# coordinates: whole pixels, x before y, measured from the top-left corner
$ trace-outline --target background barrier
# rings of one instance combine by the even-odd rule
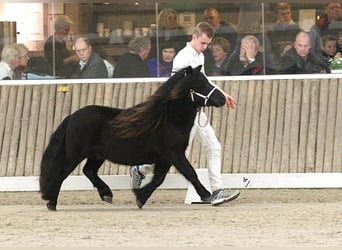
[[[223,157],[223,173],[342,173],[342,80],[337,77],[290,79],[275,79],[257,77],[245,80],[233,78],[212,78],[219,86],[238,100],[238,107],[230,111],[227,107],[205,109],[222,145]],[[74,83],[65,80],[66,84],[46,84],[50,81],[29,82],[33,85],[0,85],[0,176],[39,176],[39,167],[43,151],[47,144],[51,134],[64,117],[83,106],[90,104],[106,105],[123,108],[142,102],[157,89],[161,82],[151,81],[129,82],[125,81],[112,83],[107,78],[107,83]],[[206,168],[205,157],[199,144],[195,142],[191,151],[190,160],[195,168]],[[119,175],[128,174],[128,167],[106,162],[98,173],[102,175]],[[73,175],[81,175],[81,167],[74,170]],[[176,173],[175,169],[171,168],[170,173]]]

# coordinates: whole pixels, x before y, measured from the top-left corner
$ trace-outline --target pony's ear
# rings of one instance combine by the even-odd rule
[[[193,72],[193,68],[190,66],[188,66],[185,70],[185,74],[187,75],[192,73]]]
[[[203,65],[200,65],[195,68],[195,69],[199,71],[201,70],[202,66]]]

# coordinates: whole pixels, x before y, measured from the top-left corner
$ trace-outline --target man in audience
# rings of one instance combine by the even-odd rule
[[[136,77],[149,77],[150,73],[149,68],[147,63],[147,59],[151,50],[151,42],[150,38],[145,36],[141,37],[135,37],[131,39],[128,45],[128,52],[121,56],[116,64],[113,77],[115,78]]]
[[[70,78],[78,62],[78,59],[76,55],[72,55],[67,46],[65,40],[69,33],[71,26],[73,23],[69,17],[64,15],[56,17],[54,24],[54,35],[50,36],[46,41],[44,45],[44,56],[46,60],[49,64],[51,68],[54,75],[65,78]]]
[[[108,78],[107,68],[105,64],[103,59],[96,53],[92,51],[92,47],[90,43],[88,38],[84,37],[80,37],[75,40],[74,49],[76,54],[79,60],[79,67],[75,71],[72,76],[72,78]]]
[[[298,30],[299,28],[298,24],[295,23],[292,18],[292,12],[291,5],[287,3],[277,3],[274,10],[276,19],[276,22],[272,27],[273,30],[288,30],[293,29]]]
[[[289,49],[281,59],[279,69],[279,73],[284,74],[300,74],[321,73],[325,73],[330,72],[329,66],[328,62],[323,59],[314,53],[311,52],[311,44],[309,34],[302,31],[297,34],[293,47]]]
[[[236,27],[234,24],[224,21],[221,20],[220,14],[218,10],[214,8],[207,8],[204,10],[203,17],[204,15],[204,20],[213,26],[214,30],[214,37],[221,37],[226,39],[230,44],[231,48],[234,48],[236,43],[237,37],[237,32]],[[215,63],[215,61],[210,50],[206,50],[202,53],[204,53],[205,59],[205,63],[204,67],[207,74],[207,75],[211,75],[212,73],[209,68],[210,67]]]
[[[272,46],[271,52],[275,62],[278,63],[280,59],[280,55],[279,51],[281,51],[281,46],[285,43],[291,42],[293,43],[297,34],[302,31],[292,18],[292,12],[291,5],[287,3],[278,3],[275,5],[274,12],[276,21],[271,30],[267,31],[267,35],[269,39]]]
[[[266,60],[266,65],[264,65],[264,58],[263,54],[260,50],[260,43],[256,36],[251,35],[247,35],[242,38],[240,47],[238,51],[239,53],[236,52],[232,53],[227,62],[224,66],[225,71],[227,75],[257,75],[270,74],[274,73],[274,66],[272,62]]]

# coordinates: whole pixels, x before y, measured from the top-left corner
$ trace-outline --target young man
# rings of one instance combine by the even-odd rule
[[[208,169],[209,179],[213,193],[212,194],[211,201],[212,205],[216,205],[236,199],[240,193],[239,191],[224,191],[221,172],[221,145],[215,135],[214,130],[210,124],[205,122],[208,120],[206,115],[202,112],[200,116],[196,116],[189,140],[189,145],[191,145],[193,138],[196,137],[201,143],[203,148],[207,155]],[[208,47],[212,40],[214,33],[213,27],[208,22],[202,22],[197,24],[193,32],[191,41],[187,43],[185,47],[181,50],[178,53],[174,59],[172,72],[178,71],[186,67],[190,66],[194,68],[200,65],[204,65],[204,57],[203,53]],[[146,173],[150,168],[145,165],[140,166],[131,167],[131,180],[133,188],[139,188],[142,180],[145,176]],[[221,90],[225,94],[227,101],[227,105],[233,109],[236,105],[236,100]],[[189,153],[189,146],[186,151],[187,156]],[[204,69],[202,66],[201,70],[204,75]],[[204,126],[201,124],[207,124]]]

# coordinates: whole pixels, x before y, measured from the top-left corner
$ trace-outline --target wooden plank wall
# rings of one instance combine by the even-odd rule
[[[222,144],[223,173],[301,173],[342,172],[342,79],[292,79],[290,80],[253,80],[245,81],[237,80],[216,81],[219,86],[238,100],[238,108],[229,111],[227,107],[219,108],[209,108],[205,110],[218,137]],[[0,86],[0,176],[39,176],[39,166],[42,154],[52,132],[57,127],[64,117],[81,107],[90,104],[108,105],[123,108],[131,106],[144,100],[156,90],[160,83],[102,83],[63,85],[40,85]],[[191,149],[190,160],[195,168],[206,167],[206,159],[200,145],[195,141]],[[128,174],[128,167],[106,162],[100,170],[100,174]],[[83,163],[72,174],[80,175]],[[176,172],[173,168],[169,172]]]

